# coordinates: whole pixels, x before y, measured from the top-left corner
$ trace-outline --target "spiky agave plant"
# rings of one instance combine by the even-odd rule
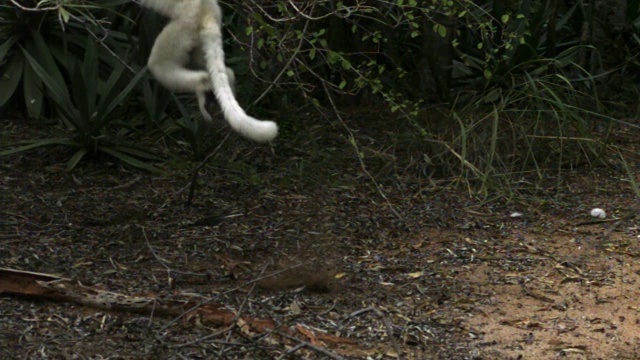
[[[85,12],[84,19],[96,19],[88,12],[100,9],[85,1],[40,1],[38,6],[31,0],[17,2],[13,0],[0,6],[0,73],[2,77],[0,81],[0,107],[19,107],[19,99],[21,94],[29,115],[35,119],[44,116],[44,103],[49,111],[46,115],[60,119],[72,133],[69,137],[40,139],[10,145],[0,152],[0,157],[44,146],[55,145],[69,146],[77,149],[66,165],[71,171],[85,155],[98,152],[106,153],[133,166],[151,171],[159,171],[139,158],[158,160],[156,156],[130,146],[121,145],[106,135],[106,129],[126,117],[127,99],[139,80],[147,76],[145,71],[130,72],[121,61],[112,61],[110,54],[97,44],[95,37],[66,25],[72,9]],[[122,3],[124,0],[115,0],[110,3]]]

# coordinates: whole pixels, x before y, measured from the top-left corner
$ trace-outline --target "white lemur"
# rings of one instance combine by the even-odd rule
[[[258,120],[247,115],[235,98],[232,83],[234,79],[233,71],[225,66],[222,33],[222,13],[217,0],[140,0],[141,5],[168,17],[170,20],[158,36],[152,49],[148,63],[149,68],[157,80],[170,90],[195,92],[203,116],[211,122],[211,116],[208,109],[212,100],[211,91],[219,103],[224,117],[233,130],[252,140],[260,142],[269,141],[277,136],[278,128],[275,122]],[[194,63],[203,64],[205,69],[193,69],[188,67]]]

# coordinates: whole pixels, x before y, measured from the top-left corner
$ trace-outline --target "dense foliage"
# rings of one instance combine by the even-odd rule
[[[617,124],[636,97],[640,16],[638,1],[614,1],[592,2],[551,0],[485,1],[457,0],[397,1],[300,1],[268,0],[250,2],[230,0],[224,2],[228,62],[240,76],[239,89],[243,101],[254,100],[253,113],[299,113],[307,107],[322,114],[333,110],[340,120],[340,111],[365,105],[385,108],[389,115],[377,125],[382,129],[404,129],[420,138],[431,166],[444,174],[461,173],[487,179],[498,164],[501,172],[517,172],[534,167],[540,174],[546,163],[562,166],[586,159],[590,163],[600,158],[613,124]],[[164,21],[127,0],[94,1],[72,0],[11,0],[0,5],[0,105],[4,116],[19,114],[32,119],[60,121],[73,132],[69,138],[40,140],[3,149],[5,155],[47,144],[64,144],[78,148],[68,165],[71,170],[86,153],[104,151],[136,166],[146,167],[139,159],[149,156],[125,143],[137,129],[173,131],[177,122],[188,136],[199,132],[191,117],[197,115],[189,96],[175,96],[162,89],[145,73],[145,61],[154,38]],[[283,117],[278,120],[285,129],[298,129],[300,119]],[[345,129],[355,126],[346,118]]]

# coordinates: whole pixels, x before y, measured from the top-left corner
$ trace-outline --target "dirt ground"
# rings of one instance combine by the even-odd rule
[[[456,179],[437,180],[424,174],[421,155],[392,150],[365,137],[361,142],[370,174],[364,173],[350,144],[337,133],[292,145],[285,136],[270,148],[235,139],[201,173],[193,207],[185,208],[191,164],[186,162],[187,154],[162,154],[170,159],[163,167],[170,175],[150,175],[101,157],[84,163],[70,174],[65,171],[69,149],[49,148],[0,158],[0,267],[60,275],[91,287],[131,295],[147,294],[164,299],[204,300],[222,305],[247,319],[269,319],[283,329],[298,329],[295,336],[283,331],[246,332],[235,326],[217,326],[193,319],[99,309],[76,304],[0,294],[0,359],[551,359],[640,359],[640,272],[636,198],[623,173],[607,168],[565,170],[561,181],[553,177],[548,186],[528,180],[515,185],[512,199],[485,201],[469,193]],[[41,134],[28,125],[4,122],[0,139],[7,143]],[[609,216],[600,222],[588,215],[592,207],[603,207]]]

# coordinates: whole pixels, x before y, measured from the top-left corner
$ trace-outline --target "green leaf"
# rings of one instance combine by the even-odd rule
[[[351,62],[347,59],[346,58],[342,58],[342,60],[341,64],[343,68],[343,69],[347,70],[351,70],[352,66],[351,67]]]
[[[59,12],[60,17],[62,18],[65,23],[68,23],[70,18],[70,13],[63,8],[65,7],[60,7],[58,12]]]
[[[70,86],[72,99],[74,106],[78,109],[79,113],[78,121],[83,123],[83,133],[89,129],[91,124],[90,123],[92,114],[91,112],[92,104],[89,104],[87,96],[88,91],[83,72],[81,69],[81,65],[76,61],[72,61],[71,69],[70,74],[71,72]],[[94,134],[84,134],[87,135],[96,135]]]
[[[112,70],[109,77],[103,85],[101,92],[100,90],[101,95],[98,101],[98,113],[100,117],[104,117],[107,113],[107,108],[111,105],[113,98],[117,96],[119,90],[120,90],[122,78],[125,68],[123,64],[119,64]]]
[[[5,70],[4,74],[0,74],[0,89],[3,89],[0,92],[0,106],[3,106],[13,96],[22,76],[23,69],[24,63],[24,58],[20,54],[16,54],[16,56],[12,57],[10,61]]]
[[[40,147],[55,145],[74,146],[80,146],[77,142],[72,140],[68,138],[48,138],[50,139],[45,139],[30,141],[27,145],[21,146],[0,152],[0,156],[4,156],[22,152],[34,149]]]
[[[442,38],[446,37],[447,33],[447,28],[444,26],[440,24],[436,24],[434,25],[434,29]]]
[[[5,58],[16,42],[17,42],[18,38],[14,36],[15,37],[8,38],[5,42],[0,45],[0,63],[3,63]]]
[[[84,82],[82,90],[85,94],[86,101],[89,107],[90,116],[92,116],[95,109],[96,104],[97,90],[99,86],[99,76],[98,78],[100,61],[98,54],[98,48],[95,40],[87,35],[85,47],[85,55],[83,63],[82,72]],[[75,87],[74,91],[81,90],[76,88]]]
[[[45,69],[49,77],[53,79],[56,83],[66,85],[65,80],[60,70],[53,57],[52,50],[40,33],[36,32],[32,33],[33,40],[33,44],[35,44],[35,51],[30,47],[26,49],[29,54],[38,59],[38,64],[40,64],[43,69]]]
[[[110,147],[117,151],[123,152],[141,158],[143,158],[155,161],[164,161],[164,159],[158,156],[147,151],[138,149],[131,146],[120,145],[117,145]]]
[[[170,93],[164,89],[157,83],[151,83],[147,77],[143,83],[142,88],[145,107],[149,116],[150,120],[157,123],[166,115],[165,110],[170,102]]]
[[[153,173],[160,174],[164,174],[163,171],[155,167],[114,149],[109,147],[103,146],[99,146],[98,150],[106,153],[134,167]]]
[[[25,103],[29,117],[33,119],[38,119],[42,112],[44,94],[43,93],[43,84],[41,79],[37,75],[31,66],[25,66],[24,71],[22,84]]]
[[[79,149],[69,160],[67,164],[67,170],[68,172],[72,171],[88,151],[87,149],[83,147],[83,148]]]
[[[330,65],[332,65],[339,61],[341,58],[339,54],[333,51],[329,50],[326,57],[329,64]]]
[[[145,77],[147,72],[147,67],[137,73],[133,79],[131,79],[128,85],[118,93],[118,95],[112,98],[109,96],[104,96],[104,100],[106,105],[103,109],[102,107],[98,110],[101,116],[106,116],[110,114],[116,107],[121,106],[125,99],[129,94],[137,85],[139,81]],[[107,83],[108,84],[113,84],[112,78],[114,78],[116,82],[120,77],[124,71],[124,65],[121,65],[120,67],[113,70],[112,75]],[[112,92],[110,88],[109,93],[110,95]],[[99,110],[105,110],[102,112]]]
[[[73,103],[67,90],[66,85],[63,80],[61,83],[56,81],[28,52],[24,51],[24,54],[27,59],[29,64],[40,78],[42,79],[47,89],[52,100],[58,105],[58,109],[62,112],[66,119],[72,123],[70,124],[82,133],[85,133],[85,128],[79,111],[75,108]]]

